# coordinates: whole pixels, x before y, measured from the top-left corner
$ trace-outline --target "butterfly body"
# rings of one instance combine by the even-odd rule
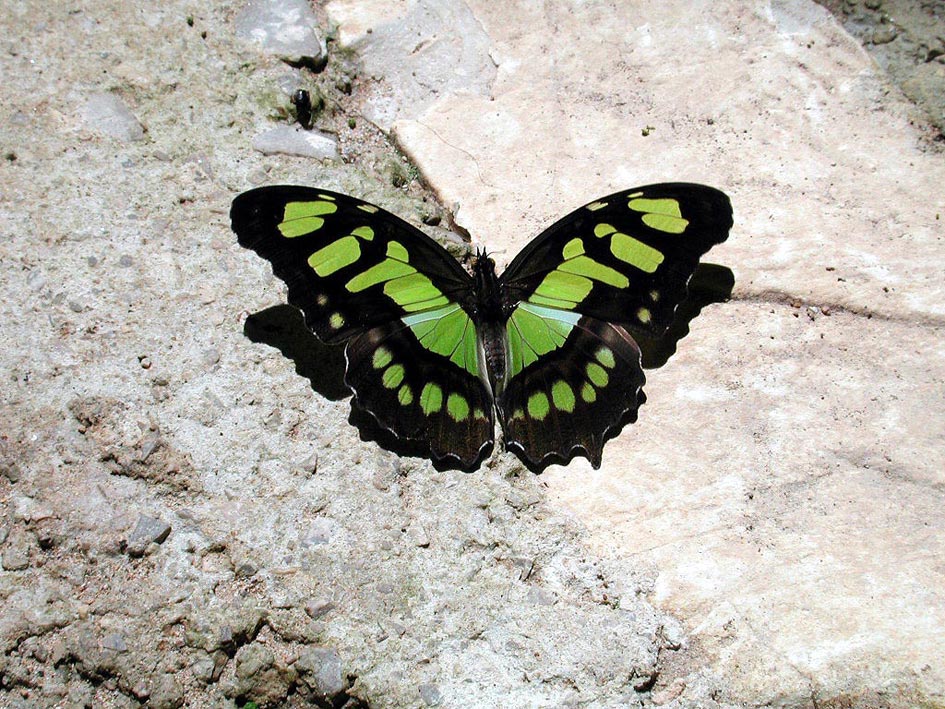
[[[474,258],[472,267],[476,298],[474,307],[469,314],[476,324],[479,335],[479,344],[487,382],[494,397],[503,387],[506,370],[505,325],[508,318],[508,304],[504,301],[494,262],[486,253],[481,251]]]
[[[729,200],[719,191],[699,185],[673,183],[629,189],[590,203],[561,219],[529,243],[500,276],[484,251],[472,260],[471,274],[429,237],[387,211],[344,195],[314,188],[286,186],[258,188],[236,197],[230,215],[240,243],[265,257],[289,288],[289,301],[301,309],[311,330],[327,343],[346,344],[346,382],[354,394],[354,403],[399,439],[427,444],[433,460],[474,468],[493,446],[496,417],[504,430],[505,445],[535,469],[582,453],[598,468],[604,442],[634,416],[643,399],[640,351],[629,330],[658,333],[667,328],[702,253],[725,239],[732,222]]]

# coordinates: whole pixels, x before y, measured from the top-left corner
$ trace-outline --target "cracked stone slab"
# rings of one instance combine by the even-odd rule
[[[599,472],[582,463],[546,473],[553,499],[573,510],[588,525],[592,544],[600,552],[630,565],[655,564],[661,571],[652,597],[686,621],[692,638],[711,656],[713,668],[737,689],[742,701],[781,696],[791,704],[806,699],[808,680],[819,700],[827,700],[839,690],[891,688],[941,696],[945,675],[938,659],[945,630],[944,565],[945,531],[938,522],[945,500],[945,420],[928,413],[945,411],[945,389],[929,383],[945,381],[945,353],[940,346],[943,329],[842,313],[812,318],[785,304],[760,309],[752,302],[733,302],[714,308],[693,322],[693,331],[665,366],[648,373],[648,398],[637,423],[605,449],[605,463]],[[746,361],[746,341],[757,351]]]

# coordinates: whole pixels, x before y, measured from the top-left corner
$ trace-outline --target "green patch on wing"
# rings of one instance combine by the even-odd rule
[[[629,200],[628,207],[632,210],[643,213],[641,218],[644,223],[654,229],[668,233],[677,234],[684,232],[689,222],[681,216],[679,200],[671,198],[648,199],[644,198],[634,198]]]
[[[663,253],[656,249],[629,235],[619,232],[612,224],[600,223],[594,229],[595,236],[602,238],[610,237],[610,252],[618,259],[647,273],[653,273],[665,259]]]
[[[324,223],[324,216],[335,213],[337,209],[337,205],[333,201],[323,200],[297,202],[288,202],[285,207],[283,219],[278,225],[279,230],[284,237],[291,238],[311,233],[321,228]]]
[[[624,274],[586,255],[583,241],[577,237],[567,242],[562,249],[562,260],[555,270],[549,271],[528,299],[533,304],[568,310],[574,310],[591,292],[595,281],[619,288],[626,288],[629,284],[629,280]]]
[[[507,327],[507,354],[510,364],[509,375],[514,376],[546,354],[563,346],[574,327],[580,318],[579,314],[542,306],[531,303],[520,303],[515,309],[509,319]]]
[[[409,261],[409,255],[404,245],[392,240],[387,246],[385,259],[353,277],[344,286],[350,293],[358,293],[374,286],[383,284],[383,293],[406,311],[411,312],[424,311],[445,306],[450,302],[433,283],[430,278],[417,270]]]
[[[478,344],[475,326],[466,312],[457,305],[451,304],[444,307],[405,316],[402,320],[412,331],[422,346],[427,350],[445,357],[474,376],[479,376]]]

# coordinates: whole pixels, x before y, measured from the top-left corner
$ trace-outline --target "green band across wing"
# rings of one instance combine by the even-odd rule
[[[726,239],[732,223],[730,200],[717,189],[686,183],[670,183],[646,186],[619,192],[589,204],[564,217],[539,235],[514,259],[501,278],[507,300],[512,303],[522,301],[575,312],[651,332],[662,332],[671,322],[675,309],[686,295],[686,285],[703,253]]]
[[[231,219],[241,245],[253,250],[271,262],[275,274],[289,285],[289,301],[304,311],[306,322],[321,339],[330,343],[342,343],[357,332],[413,313],[442,308],[452,303],[465,304],[471,294],[471,278],[445,250],[413,226],[377,207],[331,191],[293,186],[264,187],[241,194],[232,202]]]

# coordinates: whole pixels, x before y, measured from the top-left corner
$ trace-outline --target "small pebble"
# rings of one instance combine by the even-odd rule
[[[98,93],[90,97],[81,110],[82,121],[86,127],[95,132],[101,133],[123,142],[137,141],[144,139],[144,129],[136,118],[119,97],[112,94]]]
[[[6,548],[2,555],[2,569],[9,571],[16,571],[26,569],[29,565],[29,547],[21,546]]]
[[[331,601],[323,600],[313,600],[306,602],[304,609],[307,615],[314,620],[319,618],[325,615],[335,608],[335,604]]]
[[[102,642],[102,648],[118,653],[128,652],[128,648],[127,644],[122,634],[118,633],[113,633],[105,637]]]
[[[138,518],[136,526],[129,536],[127,550],[130,556],[141,556],[151,543],[160,544],[166,540],[171,531],[171,526],[160,519],[143,515]]]
[[[294,665],[304,683],[318,696],[328,698],[334,697],[344,691],[345,685],[341,659],[337,652],[331,649],[315,647],[303,651]]]
[[[442,695],[440,690],[436,684],[424,684],[419,687],[419,693],[422,700],[426,706],[432,707],[439,706],[442,701]]]
[[[872,39],[872,43],[875,45],[887,44],[895,40],[898,35],[898,31],[896,27],[892,25],[888,25],[877,29],[873,32]]]
[[[40,271],[32,271],[27,278],[27,283],[32,291],[38,291],[45,287],[47,282],[45,277]]]
[[[235,670],[237,677],[244,679],[252,677],[273,665],[275,661],[275,657],[271,651],[264,646],[257,643],[254,643],[240,648],[236,655],[236,665]]]

